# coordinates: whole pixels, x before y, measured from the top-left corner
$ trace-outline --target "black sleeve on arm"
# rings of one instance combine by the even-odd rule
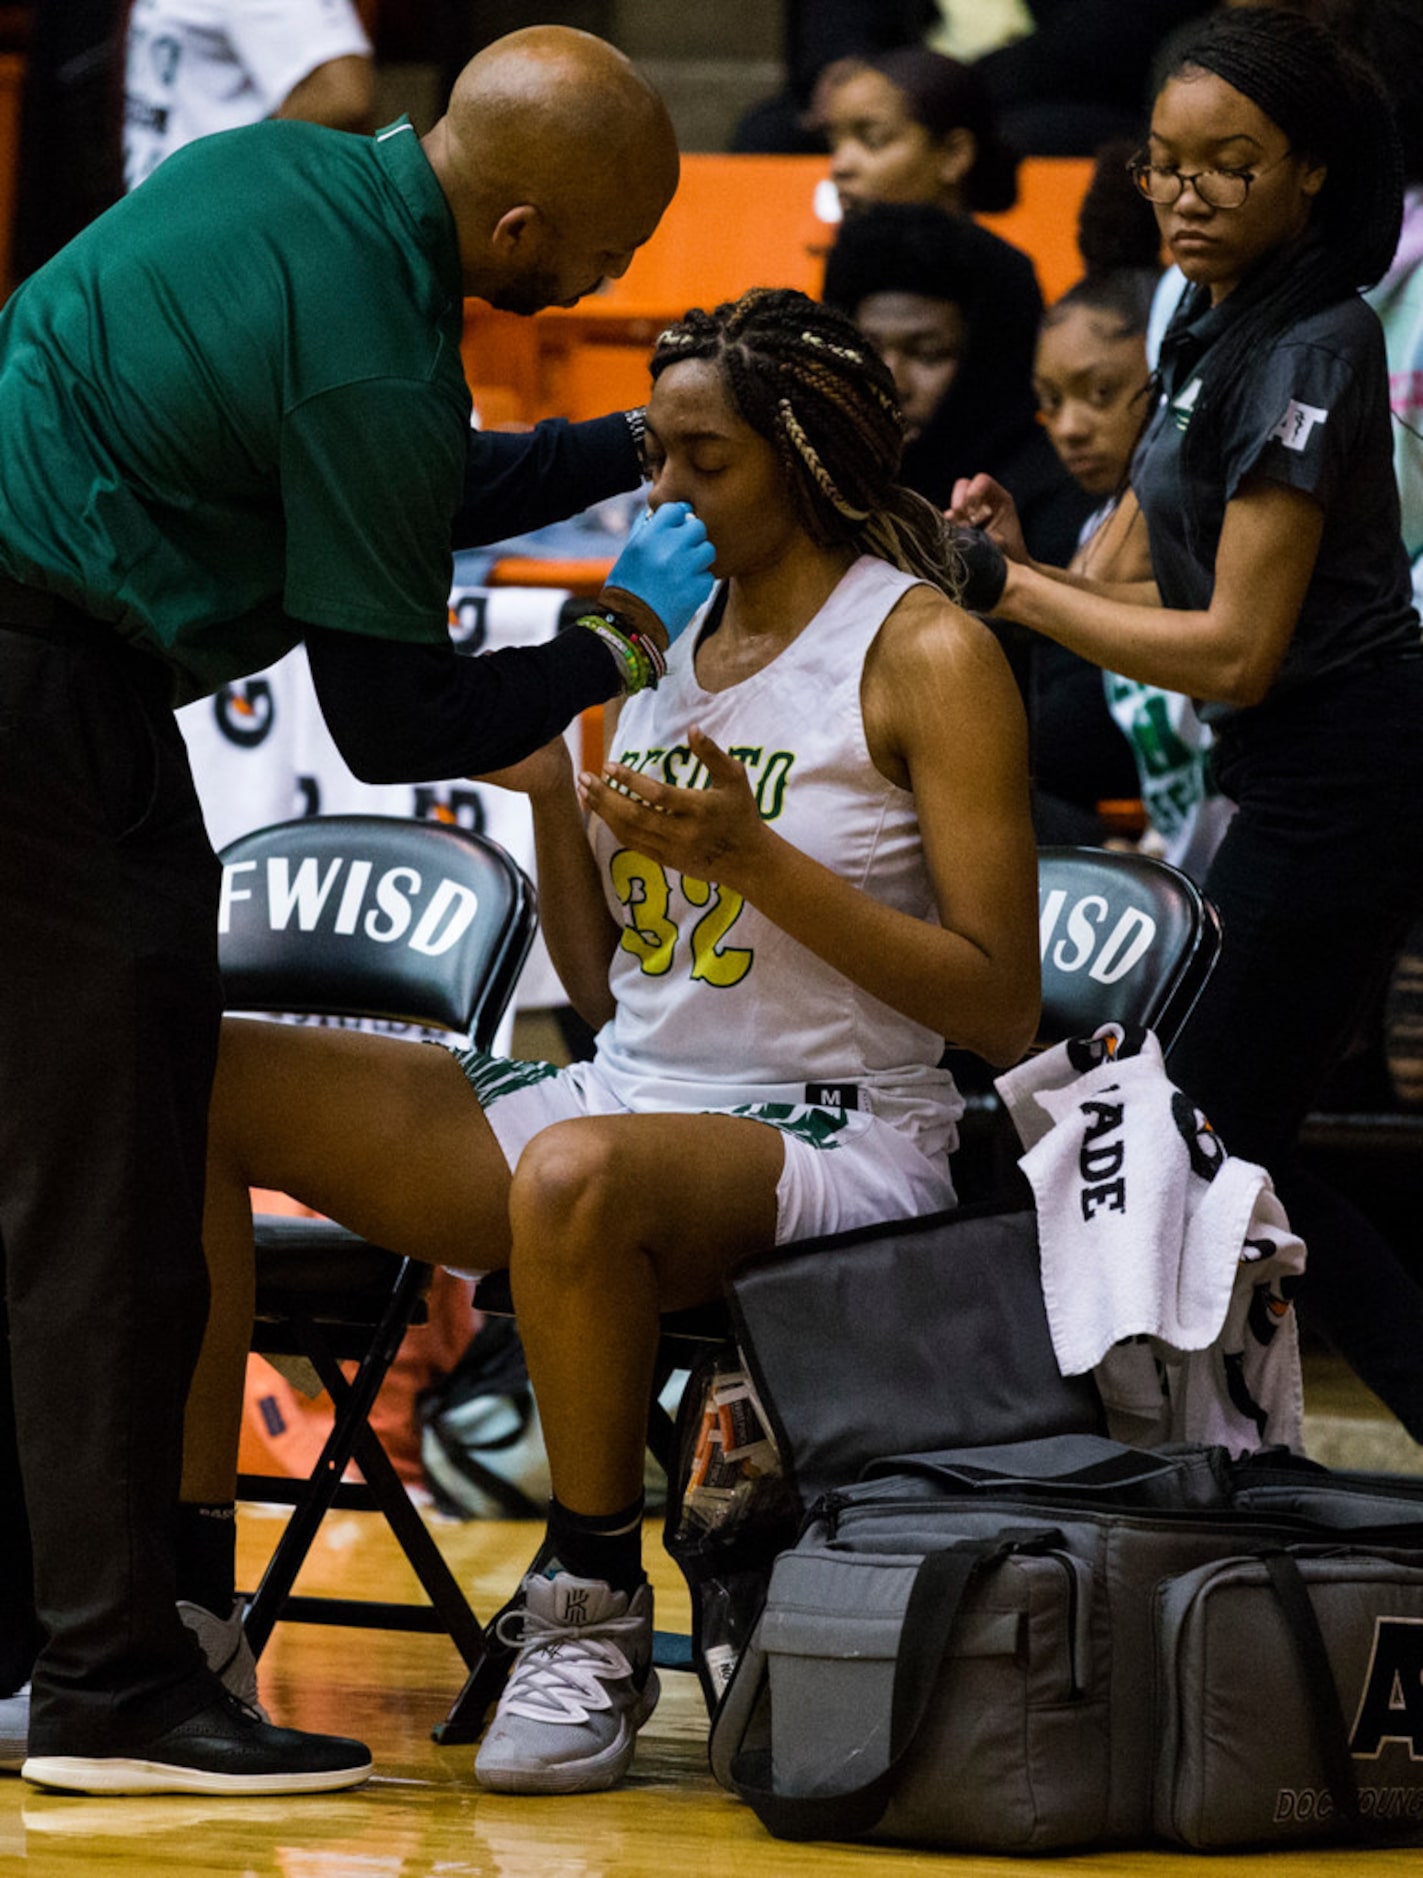
[[[593,633],[574,627],[546,643],[465,657],[450,647],[401,643],[309,625],[305,631],[309,662],[318,702],[339,751],[357,778],[365,783],[416,782],[477,775],[517,761],[561,733],[584,708],[605,701],[620,689],[615,660]]]
[[[488,545],[564,519],[610,496],[635,489],[642,478],[637,453],[625,414],[620,413],[576,423],[563,419],[544,420],[528,432],[473,431],[470,435],[462,501],[454,519],[451,544],[457,549]]]

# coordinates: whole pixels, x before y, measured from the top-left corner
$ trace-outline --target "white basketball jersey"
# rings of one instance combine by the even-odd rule
[[[125,187],[132,191],[173,151],[201,136],[258,122],[274,114],[300,82],[322,65],[348,55],[371,55],[371,45],[352,0],[135,0],[129,18],[125,71]]]
[[[609,976],[618,1011],[598,1038],[599,1062],[629,1107],[691,1110],[783,1103],[866,1109],[915,1132],[930,1154],[952,1146],[961,1103],[949,1074],[938,1067],[944,1039],[857,987],[726,887],[679,875],[618,844],[604,823],[594,818],[594,842],[610,906],[623,931]],[[695,725],[745,765],[762,817],[783,837],[875,899],[920,919],[938,920],[912,795],[885,778],[870,759],[859,692],[866,652],[890,610],[916,580],[879,559],[861,556],[798,637],[761,671],[719,693],[704,691],[694,673],[698,620],[671,648],[668,675],[656,690],[637,694],[623,706],[615,746],[617,760],[675,785],[706,786],[706,771],[691,757],[686,734]]]

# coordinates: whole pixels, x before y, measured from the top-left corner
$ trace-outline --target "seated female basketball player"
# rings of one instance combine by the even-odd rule
[[[208,1214],[213,1265],[237,1271],[250,1259],[249,1186],[277,1187],[400,1252],[458,1268],[507,1262],[553,1473],[548,1538],[524,1587],[521,1652],[475,1765],[484,1786],[528,1793],[595,1790],[620,1779],[655,1700],[651,1593],[641,1567],[643,1449],[659,1313],[717,1298],[725,1272],[769,1244],[949,1206],[959,1096],[940,1062],[945,1038],[1005,1065],[1030,1042],[1039,1012],[1035,872],[1021,707],[1007,666],[990,632],[953,601],[962,574],[940,513],[896,483],[902,429],[890,374],[846,318],[794,292],[765,289],[671,327],[657,342],[648,419],[654,502],[690,502],[716,548],[717,595],[669,653],[667,676],[630,696],[612,727],[604,773],[577,777],[561,740],[494,779],[532,799],[547,942],[572,1002],[599,1032],[595,1059],[562,1069],[333,1030],[229,1022],[213,1110]]]

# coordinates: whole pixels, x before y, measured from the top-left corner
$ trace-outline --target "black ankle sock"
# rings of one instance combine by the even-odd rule
[[[230,1615],[235,1595],[235,1507],[233,1503],[182,1503],[178,1508],[175,1530],[178,1599],[199,1605],[225,1620]]]
[[[539,1568],[550,1573],[559,1568],[578,1578],[603,1580],[617,1590],[633,1593],[646,1580],[641,1561],[641,1545],[644,1498],[641,1493],[625,1509],[609,1515],[581,1515],[566,1508],[555,1498],[550,1499],[548,1513],[548,1535],[538,1557]]]

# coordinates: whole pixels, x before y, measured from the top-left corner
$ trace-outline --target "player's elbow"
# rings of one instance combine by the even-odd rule
[[[1212,701],[1238,709],[1250,708],[1261,703],[1269,692],[1275,675],[1275,665],[1266,665],[1260,660],[1243,656],[1225,663],[1206,694]]]
[[[1041,979],[1034,959],[1032,969],[1025,968],[1013,974],[1010,982],[998,985],[994,996],[984,999],[966,1020],[957,1026],[954,1041],[968,1049],[996,1070],[1006,1068],[1022,1059],[1034,1041],[1041,1018]]]
[[[1021,1060],[1031,1046],[1036,1035],[1040,1016],[1040,1002],[1035,997],[1030,1007],[1018,1013],[1010,1020],[1000,1021],[986,1032],[976,1051],[993,1069],[1005,1069]]]
[[[1237,609],[1225,607],[1210,617],[1211,632],[1205,642],[1213,648],[1208,670],[1195,696],[1240,710],[1260,704],[1271,689],[1294,631],[1294,618],[1261,619],[1258,610],[1244,615]]]

